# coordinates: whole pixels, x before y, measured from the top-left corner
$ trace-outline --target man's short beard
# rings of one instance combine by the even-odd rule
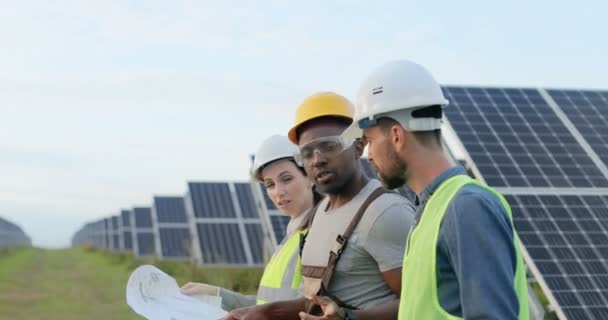
[[[388,148],[387,154],[389,167],[387,168],[387,172],[381,172],[376,170],[385,188],[391,190],[402,186],[407,182],[405,177],[407,169],[407,166],[403,160],[399,158],[397,153],[395,152],[393,148]]]

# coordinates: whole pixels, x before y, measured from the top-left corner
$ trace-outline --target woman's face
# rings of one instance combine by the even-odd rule
[[[284,159],[273,162],[264,168],[261,172],[262,181],[269,197],[277,208],[282,212],[287,214],[294,218],[312,206],[313,202],[312,183],[297,167],[295,163],[287,159]]]

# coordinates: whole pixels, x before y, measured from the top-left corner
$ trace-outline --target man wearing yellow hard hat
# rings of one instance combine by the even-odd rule
[[[401,269],[407,232],[413,223],[413,207],[410,201],[396,193],[388,192],[377,179],[369,179],[362,170],[360,160],[364,147],[360,139],[346,139],[342,137],[343,131],[352,123],[354,108],[346,98],[331,92],[325,92],[310,96],[298,107],[294,125],[288,134],[290,140],[299,146],[294,158],[299,165],[303,166],[308,176],[315,184],[318,190],[327,195],[310,213],[314,215],[308,226],[308,233],[303,237],[301,255],[304,298],[272,303],[231,312],[228,319],[297,319],[301,312],[321,312],[316,305],[325,297],[329,297],[341,306],[346,318],[353,316],[352,310],[369,308],[389,304],[397,305],[401,286]]]

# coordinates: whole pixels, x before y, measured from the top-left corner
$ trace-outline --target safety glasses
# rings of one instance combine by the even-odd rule
[[[294,159],[299,166],[303,166],[313,160],[316,152],[323,156],[329,158],[334,157],[340,154],[350,147],[354,143],[355,139],[341,136],[329,136],[327,137],[319,138],[311,141],[299,147],[299,151],[294,154]]]

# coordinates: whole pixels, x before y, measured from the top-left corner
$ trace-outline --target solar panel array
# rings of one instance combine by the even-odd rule
[[[0,217],[0,248],[6,248],[20,246],[31,246],[31,240],[19,226],[11,222]]]
[[[250,183],[205,183],[189,183],[187,202],[182,196],[153,196],[151,207],[137,207],[127,210],[121,210],[119,215],[105,218],[85,224],[73,237],[73,245],[91,245],[113,251],[131,252],[138,257],[148,257],[153,256],[160,259],[187,259],[196,258],[206,264],[226,265],[226,264],[258,266],[264,263],[264,236]],[[186,205],[191,206],[190,213],[186,209]]]
[[[511,205],[515,224],[528,257],[526,262],[549,296],[562,318],[573,319],[608,319],[608,175],[607,165],[608,92],[594,91],[493,88],[444,87],[444,91],[451,104],[445,109],[448,120],[464,147],[468,157],[478,176],[504,194]]]

